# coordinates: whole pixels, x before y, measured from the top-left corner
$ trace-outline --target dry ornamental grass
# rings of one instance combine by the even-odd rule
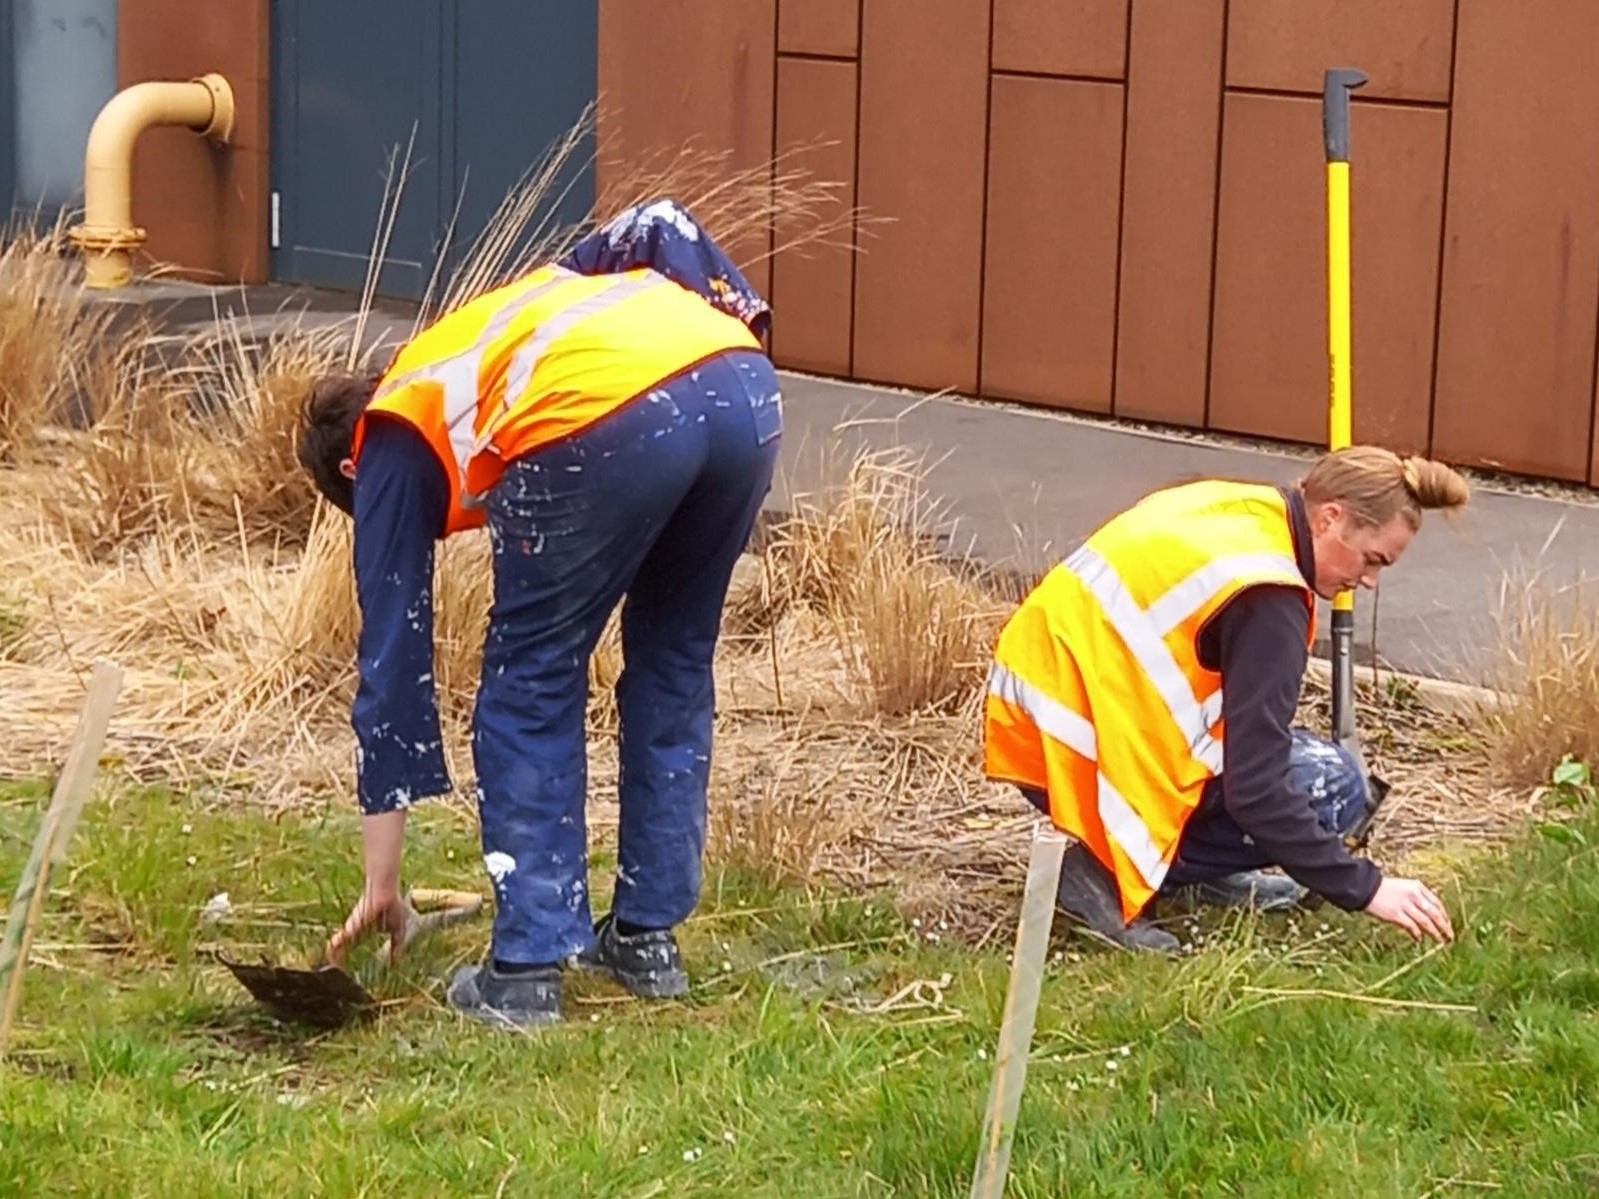
[[[10,238],[0,254],[0,460],[0,676],[10,733],[4,769],[16,776],[39,774],[67,735],[93,657],[114,656],[128,672],[108,750],[130,773],[216,789],[220,801],[282,806],[328,795],[349,803],[355,751],[348,717],[358,625],[347,518],[317,501],[294,462],[293,421],[306,378],[358,362],[366,305],[348,328],[292,328],[257,346],[235,332],[173,346],[137,327],[109,337],[63,278],[55,240]],[[1033,813],[1012,791],[981,777],[981,698],[993,639],[1019,593],[936,551],[948,520],[923,490],[921,464],[906,451],[856,457],[833,491],[797,499],[793,512],[767,531],[729,599],[717,669],[719,707],[712,775],[712,852],[801,879],[819,876],[893,890],[903,906],[936,914],[970,937],[992,937],[1011,919]],[[1368,686],[1361,712],[1380,769],[1400,784],[1375,833],[1377,855],[1401,854],[1436,839],[1497,837],[1526,814],[1521,792],[1493,792],[1470,723],[1402,703]],[[635,199],[674,194],[746,262],[780,247],[834,241],[861,222],[825,185],[784,160],[742,173],[705,156],[680,158],[614,183],[592,218],[598,222]],[[442,544],[436,560],[436,677],[457,802],[472,793],[467,733],[492,585],[486,537],[474,533]],[[455,275],[430,289],[437,305],[464,299],[559,251],[575,233],[543,224],[551,191],[582,139],[575,137],[531,171]],[[1599,729],[1598,629],[1580,613],[1557,634],[1540,625],[1522,667],[1579,729]],[[602,839],[615,822],[615,684],[622,658],[614,616],[590,665],[591,824]],[[1591,755],[1593,743],[1550,734],[1541,718],[1503,727],[1524,749],[1528,769],[1567,742]],[[68,390],[87,399],[85,428],[60,428]],[[1326,728],[1321,696],[1308,690],[1306,716]]]

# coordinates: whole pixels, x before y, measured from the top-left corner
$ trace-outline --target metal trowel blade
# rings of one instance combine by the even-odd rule
[[[353,976],[337,966],[325,965],[314,968],[300,968],[263,963],[255,964],[235,962],[219,956],[220,960],[260,1004],[282,1022],[305,1024],[320,1028],[336,1028],[354,1020],[368,1017],[376,1010],[377,1002]]]

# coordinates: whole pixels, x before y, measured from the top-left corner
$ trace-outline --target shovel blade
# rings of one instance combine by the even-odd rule
[[[1391,791],[1391,783],[1369,771],[1357,737],[1340,738],[1340,744],[1354,757],[1365,784],[1366,796],[1362,812],[1355,824],[1344,837],[1346,842],[1352,849],[1363,849],[1367,845],[1372,824],[1379,809]]]
[[[283,1022],[304,1024],[323,1029],[331,1029],[371,1015],[377,1003],[355,978],[339,967],[326,965],[313,969],[236,962],[220,958],[232,974],[266,1010]]]

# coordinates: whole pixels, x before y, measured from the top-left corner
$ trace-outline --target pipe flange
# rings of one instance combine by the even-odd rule
[[[222,74],[212,72],[190,80],[208,89],[212,100],[212,112],[209,122],[194,130],[221,145],[230,141],[235,122],[236,110],[233,92],[228,80]]]
[[[75,246],[86,253],[96,252],[102,253],[125,252],[137,248],[147,240],[146,230],[138,227],[122,228],[110,226],[95,226],[81,224],[69,230],[68,237]]]

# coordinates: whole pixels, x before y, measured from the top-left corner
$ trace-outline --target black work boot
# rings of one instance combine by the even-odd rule
[[[450,1006],[465,1015],[483,1022],[506,1027],[524,1029],[557,1023],[561,1020],[562,980],[560,969],[554,966],[510,973],[500,973],[491,962],[481,966],[466,966],[457,971],[448,989],[446,998]]]
[[[1290,878],[1260,870],[1246,870],[1198,883],[1182,888],[1204,903],[1227,908],[1243,908],[1263,913],[1288,911],[1302,904],[1308,894],[1308,890]]]
[[[626,990],[637,996],[654,999],[683,997],[689,992],[689,982],[674,935],[670,930],[652,930],[624,936],[617,930],[613,912],[595,923],[595,945],[576,959],[580,966],[608,971]]]
[[[1180,952],[1180,942],[1176,937],[1139,918],[1128,924],[1123,921],[1119,891],[1113,876],[1083,843],[1077,841],[1064,852],[1056,906],[1114,944],[1130,949],[1173,954]]]

